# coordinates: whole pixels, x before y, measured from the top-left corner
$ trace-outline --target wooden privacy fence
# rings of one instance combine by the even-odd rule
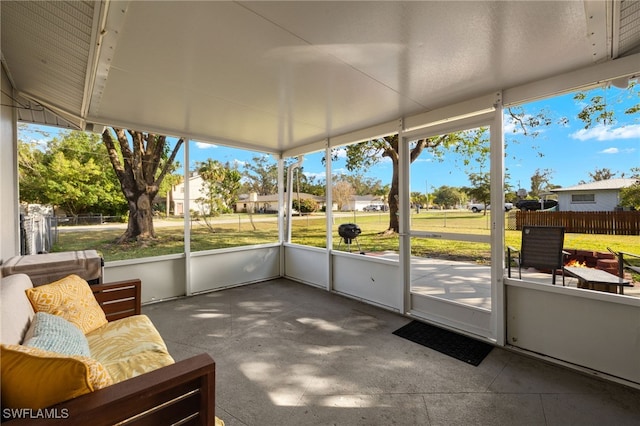
[[[640,211],[612,211],[590,212],[558,211],[516,211],[515,230],[521,230],[523,225],[536,226],[561,226],[565,228],[565,232],[573,233],[596,234],[623,235],[640,235]]]

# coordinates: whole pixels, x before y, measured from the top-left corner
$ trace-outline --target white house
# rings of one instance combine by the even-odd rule
[[[192,173],[188,179],[189,191],[189,205],[191,209],[202,213],[206,207],[200,203],[199,204],[196,200],[204,196],[203,187],[203,178],[196,173]],[[185,198],[185,182],[182,182],[173,186],[171,192],[171,202],[173,214],[180,216],[184,214]]]
[[[382,207],[384,204],[381,200],[380,196],[368,195],[361,196],[355,195],[350,198],[348,203],[342,206],[342,211],[362,211],[366,206],[371,205],[378,205]]]
[[[235,211],[239,213],[253,211],[251,212],[261,213],[278,212],[278,194],[262,195],[258,195],[254,192],[249,194],[241,195],[235,205]],[[315,201],[320,209],[325,206],[325,198],[311,194],[294,192],[294,200],[298,197],[303,200],[310,199]]]
[[[560,211],[614,211],[620,204],[620,189],[633,185],[639,179],[627,178],[618,178],[616,179],[602,180],[564,188],[554,189],[550,192],[557,193],[558,197],[558,207]]]

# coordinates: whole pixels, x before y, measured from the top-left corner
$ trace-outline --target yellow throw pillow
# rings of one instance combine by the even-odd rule
[[[1,392],[2,406],[6,408],[22,408],[41,409],[111,385],[112,381],[105,368],[97,361],[89,357],[63,355],[35,348],[18,345],[1,345]]]
[[[49,284],[35,287],[26,290],[27,295],[35,311],[61,316],[81,329],[84,335],[108,323],[104,312],[98,303],[88,283],[78,275],[70,275],[62,279]]]

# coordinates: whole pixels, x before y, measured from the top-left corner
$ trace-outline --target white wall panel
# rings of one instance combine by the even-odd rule
[[[399,278],[399,263],[391,260],[375,258],[364,255],[335,252],[332,254],[333,266],[333,287],[335,291],[361,299],[365,301],[401,312],[403,305],[403,284]]]
[[[280,276],[279,265],[279,257],[280,249],[279,244],[261,247],[244,247],[219,251],[192,253],[191,262],[191,290],[195,293],[266,280],[275,278]]]
[[[141,279],[142,283],[142,303],[152,302],[185,295],[185,263],[183,255],[173,255],[154,258],[145,258],[133,260],[110,262],[106,264],[103,279],[105,283],[135,278]]]
[[[0,220],[3,225],[0,235],[0,262],[13,256],[20,254],[19,235],[18,194],[17,171],[17,157],[16,136],[17,128],[15,118],[15,109],[11,107],[12,103],[9,94],[13,93],[13,89],[3,67],[0,67],[1,71],[2,103],[0,118],[0,180],[2,184],[0,188]]]
[[[284,276],[291,279],[323,288],[327,288],[328,273],[327,271],[328,267],[327,254],[326,250],[313,247],[284,244],[285,265]]]
[[[476,308],[439,298],[412,293],[411,296],[411,315],[420,318],[449,327],[489,339],[493,341],[496,337],[492,335],[490,323],[491,315],[491,311],[484,309]]]
[[[560,286],[553,286],[535,283],[512,283],[507,286],[507,342],[513,346],[584,367],[640,384],[640,299]]]

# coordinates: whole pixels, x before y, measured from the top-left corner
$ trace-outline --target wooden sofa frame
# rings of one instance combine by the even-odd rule
[[[215,362],[209,355],[204,353],[176,363],[55,405],[44,410],[43,417],[57,417],[55,418],[24,418],[11,420],[9,424],[14,425],[36,424],[41,425],[89,424],[97,426],[102,425],[140,425],[179,424],[214,426],[215,422]],[[93,293],[110,321],[141,313],[141,281],[136,279],[111,283],[92,285]]]

